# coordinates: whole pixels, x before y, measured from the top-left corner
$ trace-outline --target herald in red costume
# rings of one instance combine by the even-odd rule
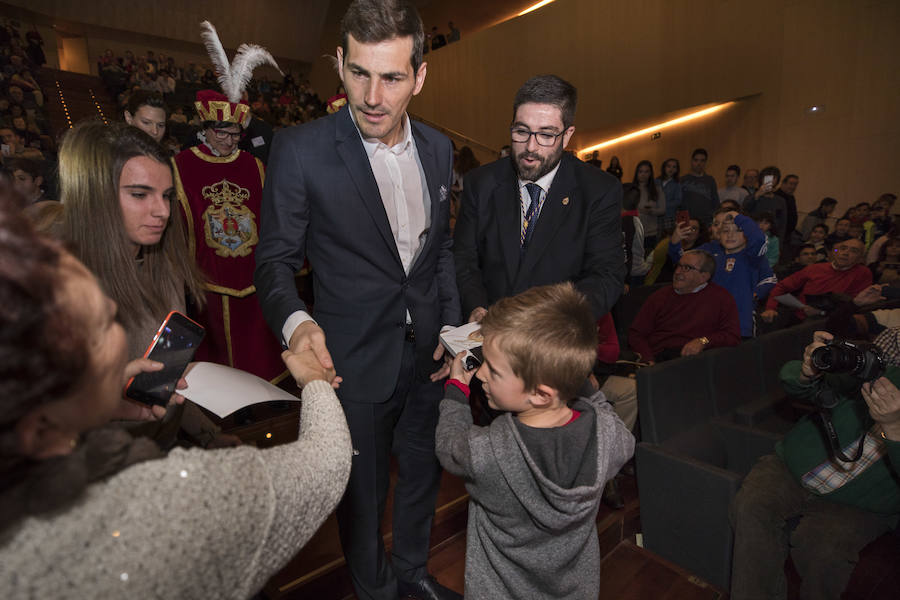
[[[207,306],[197,319],[206,329],[206,339],[197,352],[197,359],[228,365],[254,374],[272,382],[280,381],[287,373],[281,360],[281,344],[266,325],[257,298],[253,278],[255,266],[254,249],[258,242],[259,220],[264,174],[263,164],[250,154],[237,150],[229,156],[214,156],[205,144],[182,151],[174,158],[177,192],[189,234],[189,246],[207,279]],[[241,113],[242,104],[232,104],[215,92],[206,92],[216,96],[203,104],[205,111],[198,110],[205,120],[241,123],[246,113]]]

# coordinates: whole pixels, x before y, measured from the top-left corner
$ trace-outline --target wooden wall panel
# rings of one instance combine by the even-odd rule
[[[801,176],[798,198],[802,210],[814,208],[825,194],[839,198],[841,206],[870,199],[885,191],[900,192],[897,172],[887,164],[900,152],[900,4],[893,0],[872,0],[851,3],[838,0],[687,1],[639,0],[618,3],[589,0],[560,0],[544,8],[469,37],[428,56],[429,74],[422,94],[410,105],[416,114],[498,148],[507,142],[512,100],[517,87],[533,74],[552,72],[570,81],[580,89],[575,147],[582,147],[659,121],[662,115],[698,105],[750,97],[728,112],[665,134],[658,141],[638,140],[602,152],[605,163],[613,152],[620,154],[629,178],[638,159],[648,158],[657,166],[662,157],[677,156],[686,169],[691,148],[702,145],[710,150],[710,172],[721,181],[728,163],[759,167],[770,163]],[[804,110],[815,103],[827,106],[821,115],[809,115]]]

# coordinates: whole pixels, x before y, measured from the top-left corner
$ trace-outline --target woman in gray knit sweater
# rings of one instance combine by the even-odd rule
[[[116,307],[80,262],[53,243],[36,236],[10,203],[0,203],[0,598],[248,598],[260,590],[270,576],[283,567],[314,533],[340,500],[349,474],[351,447],[346,421],[331,384],[339,383],[332,373],[325,373],[312,355],[284,353],[285,363],[304,389],[299,441],[265,450],[243,447],[213,451],[177,449],[165,456],[147,439],[133,439],[119,427],[103,427],[111,418],[154,418],[150,412],[121,398],[123,380],[137,372],[155,370],[162,366],[142,358],[126,364],[126,337],[115,317]]]

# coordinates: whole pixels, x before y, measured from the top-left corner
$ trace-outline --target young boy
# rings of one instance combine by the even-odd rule
[[[611,479],[634,452],[634,439],[599,391],[590,398],[576,398],[594,364],[597,343],[596,326],[587,300],[569,283],[534,288],[516,296],[503,299],[492,305],[482,323],[484,364],[476,371],[492,408],[507,411],[487,427],[474,427],[467,399],[472,372],[466,372],[459,356],[452,364],[436,434],[436,453],[445,469],[464,478],[470,496],[466,554],[465,597],[470,600],[507,598],[578,599],[596,600],[599,594],[600,557],[595,520],[606,480]]]

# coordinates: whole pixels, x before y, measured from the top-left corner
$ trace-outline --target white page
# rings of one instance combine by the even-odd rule
[[[244,407],[261,402],[290,400],[299,401],[297,397],[252,374],[226,366],[207,362],[197,362],[185,376],[188,387],[177,392],[200,406],[223,418]]]
[[[797,299],[794,295],[790,294],[784,294],[776,297],[776,301],[779,303],[792,308],[802,309],[805,305]]]

